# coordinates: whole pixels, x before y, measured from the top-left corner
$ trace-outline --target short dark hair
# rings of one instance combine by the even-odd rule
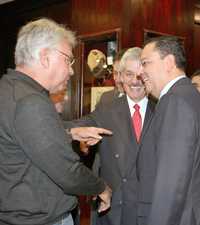
[[[158,37],[149,39],[145,42],[144,46],[148,45],[146,44],[154,43],[155,45],[155,49],[159,51],[161,58],[163,58],[170,54],[174,56],[175,57],[175,61],[177,68],[182,69],[180,70],[185,70],[186,66],[186,61],[185,50],[183,44],[183,42],[179,39],[175,37],[171,36],[160,36]]]
[[[200,76],[200,69],[198,69],[191,75],[191,79],[192,78],[196,76]]]

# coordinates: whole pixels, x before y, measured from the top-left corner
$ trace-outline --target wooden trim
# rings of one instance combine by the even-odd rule
[[[194,23],[196,24],[200,24],[200,2],[199,4],[195,4],[194,15]]]

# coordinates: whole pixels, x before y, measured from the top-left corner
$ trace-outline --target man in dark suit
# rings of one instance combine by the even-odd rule
[[[141,57],[143,68],[143,79],[147,86],[151,88],[151,93],[159,99],[155,113],[152,120],[150,129],[147,136],[151,134],[151,141],[144,143],[141,149],[139,163],[140,172],[139,176],[143,183],[145,171],[150,173],[146,177],[146,181],[154,180],[152,175],[155,171],[155,180],[150,183],[146,182],[149,190],[149,194],[147,194],[147,188],[144,188],[144,182],[141,192],[141,196],[151,197],[151,191],[153,186],[153,200],[149,218],[147,225],[200,225],[200,132],[200,96],[197,90],[193,86],[190,80],[186,77],[185,72],[186,61],[183,47],[177,39],[172,37],[160,37],[151,40],[145,44]],[[150,157],[148,163],[144,164],[146,155],[145,150],[149,146]],[[150,162],[151,160],[156,163],[154,169]],[[151,168],[149,172],[148,168]]]
[[[104,225],[137,225],[137,214],[138,184],[136,166],[136,160],[138,152],[139,143],[143,142],[143,133],[148,126],[148,120],[151,118],[154,105],[146,96],[145,88],[141,80],[138,76],[141,71],[141,65],[140,60],[141,48],[131,48],[124,53],[120,63],[120,68],[124,90],[126,94],[119,98],[115,98],[108,104],[99,103],[96,109],[88,116],[79,120],[76,125],[99,126],[113,130],[113,135],[109,137],[105,135],[99,147],[100,159],[100,176],[106,180],[113,190],[113,194],[111,208],[107,213],[98,217],[97,224]],[[134,128],[132,125],[132,117],[136,110],[133,108],[136,103],[140,106],[140,112],[142,121],[142,133],[139,140],[137,140]]]

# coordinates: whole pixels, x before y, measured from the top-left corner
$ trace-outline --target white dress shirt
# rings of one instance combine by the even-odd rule
[[[186,75],[182,75],[180,76],[179,76],[176,78],[172,80],[167,84],[165,86],[162,90],[160,94],[159,99],[160,100],[162,96],[166,94],[169,90],[176,82],[182,78],[186,77]]]
[[[145,115],[147,107],[148,99],[145,95],[145,97],[143,99],[136,103],[137,102],[134,102],[127,94],[127,99],[130,111],[131,116],[131,118],[134,112],[135,112],[134,105],[137,104],[140,106],[140,111],[139,109],[142,119],[142,125],[143,127]]]

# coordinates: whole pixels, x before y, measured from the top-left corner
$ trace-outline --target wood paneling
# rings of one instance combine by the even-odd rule
[[[107,30],[112,28],[121,26],[122,11],[123,5],[123,1],[119,0],[112,1],[108,0],[95,1],[87,0],[82,1],[78,0],[73,0],[72,3],[72,23],[75,29],[76,30],[77,30],[79,35],[92,32],[98,32],[102,30]]]
[[[121,29],[121,47],[125,48],[133,46],[142,46],[144,38],[144,31],[145,29],[177,36],[184,37],[188,61],[188,73],[191,74],[195,69],[200,67],[199,58],[200,54],[198,50],[200,45],[199,41],[200,31],[200,25],[194,23],[194,12],[195,6],[200,4],[198,0],[161,0],[163,1],[155,0],[98,0],[94,1],[90,0],[46,0],[42,1],[32,0],[28,1],[24,0],[17,0],[14,2],[0,7],[0,17],[1,33],[0,44],[1,49],[0,66],[0,74],[9,66],[14,66],[13,59],[13,52],[18,28],[26,22],[35,18],[47,16],[54,19],[59,22],[64,23],[76,31],[77,35],[82,36],[119,28]],[[80,107],[77,103],[80,93],[79,77],[77,78],[73,77],[71,82],[73,93],[72,92],[73,100],[73,116],[76,117],[80,114]],[[82,73],[82,68],[77,62],[75,70],[76,74]],[[76,50],[77,61],[79,62],[81,57],[81,50],[79,45],[79,50]]]
[[[76,35],[83,35],[107,30],[117,28],[121,28],[122,32],[122,48],[133,46],[142,46],[144,35],[144,29],[154,30],[155,31],[185,37],[186,39],[186,48],[188,59],[188,71],[189,73],[193,72],[195,68],[200,67],[199,62],[199,55],[197,49],[199,49],[199,25],[194,25],[194,8],[195,4],[200,4],[200,0],[175,0],[161,0],[163,1],[155,0],[94,0],[45,0],[41,1],[33,0],[28,1],[24,0],[15,0],[17,1],[1,6],[0,9],[0,24],[4,33],[0,39],[0,46],[3,46],[4,55],[4,59],[0,61],[0,73],[9,65],[13,65],[12,53],[18,27],[28,21],[28,20],[44,16],[48,16],[58,21],[66,24],[78,33]]]
[[[194,27],[194,34],[193,51],[192,50],[193,54],[192,56],[191,54],[191,57],[193,61],[193,72],[198,69],[200,69],[200,53],[199,49],[200,41],[199,43],[200,35],[200,1],[196,2],[199,4],[195,4],[195,9],[194,18],[195,22]]]
[[[155,1],[149,1],[149,4],[143,4],[144,26],[144,28],[173,35],[178,36],[184,37],[185,39],[186,52],[188,57],[188,73],[192,70],[191,50],[193,45],[194,25],[194,20],[193,16],[194,12],[194,3],[191,1],[179,0],[173,1],[175,0],[165,0],[159,1],[153,0]]]
[[[144,37],[144,29],[153,30],[157,32],[165,33],[186,38],[186,50],[188,58],[188,72],[192,72],[196,60],[191,57],[193,54],[194,26],[194,7],[195,1],[179,0],[164,0],[160,1],[156,0],[118,0],[114,1],[110,0],[93,1],[89,0],[84,1],[80,0],[72,0],[72,26],[80,35],[120,27],[122,30],[122,48],[133,46],[142,46]]]
[[[41,1],[33,0],[16,0],[15,2],[4,5],[0,7],[0,20],[1,30],[0,45],[1,49],[0,66],[0,73],[4,72],[8,66],[14,67],[13,58],[13,52],[18,28],[26,22],[39,17],[49,17],[61,23],[67,24],[70,27],[80,36],[88,35],[118,28],[121,29],[121,48],[137,46],[141,47],[144,39],[144,29],[151,30],[156,32],[183,37],[185,38],[185,43],[188,62],[188,74],[191,74],[196,68],[200,68],[200,61],[199,63],[200,54],[198,50],[200,46],[199,38],[200,34],[200,24],[194,23],[194,11],[195,7],[200,5],[200,0],[161,0],[163,1],[155,0],[94,0],[45,0]],[[71,93],[72,98],[70,103],[72,116],[77,117],[80,113],[81,107],[79,103],[81,92],[81,86],[80,82],[83,66],[79,65],[82,56],[81,45],[75,51],[77,62],[75,66],[75,71],[76,77],[74,76],[71,81],[72,92]]]

